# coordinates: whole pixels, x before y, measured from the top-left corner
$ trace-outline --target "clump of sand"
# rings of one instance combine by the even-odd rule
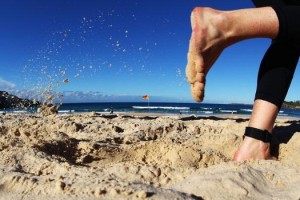
[[[248,118],[228,117],[142,116],[132,115],[103,115],[95,113],[90,114],[52,115],[44,117],[40,115],[19,115],[9,114],[0,116],[0,151],[1,155],[0,166],[0,199],[141,199],[298,199],[300,195],[300,134],[300,120],[277,119],[273,152],[278,156],[279,161],[251,161],[243,163],[231,162],[232,157],[241,142],[244,129],[248,122]]]
[[[59,111],[60,104],[44,103],[37,109],[37,113],[41,115],[42,116],[46,116],[58,114],[58,109]]]

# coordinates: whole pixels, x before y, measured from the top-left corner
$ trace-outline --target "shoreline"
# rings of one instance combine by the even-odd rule
[[[150,107],[144,102],[137,102],[109,103],[103,102],[101,103],[84,103],[62,104],[58,110],[59,114],[68,114],[96,112],[103,113],[108,113],[112,110],[115,113],[125,114],[132,113],[141,113],[144,115],[148,114],[155,115],[184,115],[207,116],[238,116],[242,117],[251,115],[252,110],[252,106],[247,104],[210,104],[200,103],[202,104],[194,103],[168,103],[152,102]],[[285,109],[280,111],[278,117],[283,118],[287,117],[296,118],[300,118],[300,111]],[[0,110],[0,114],[5,112],[10,113],[12,112],[17,113],[34,113],[37,111],[37,107],[32,109],[24,110],[25,109],[15,110]]]
[[[147,116],[168,117],[182,118],[186,117],[205,118],[210,118],[210,117],[235,119],[237,118],[250,119],[251,115],[252,114],[218,114],[220,113],[214,114],[192,114],[168,113],[148,112],[112,112],[114,113],[106,112],[101,112],[88,111],[84,112],[60,112],[56,114],[49,116],[60,115],[94,115],[92,114],[99,115],[108,115],[106,116],[113,115],[124,115],[139,116],[143,117]],[[1,112],[0,110],[0,115],[7,115],[5,114],[12,115],[34,115],[43,117],[43,116],[36,112],[27,112],[23,111],[11,112]],[[283,119],[289,120],[287,119],[294,120],[300,120],[300,117],[282,115],[278,115],[276,119]]]

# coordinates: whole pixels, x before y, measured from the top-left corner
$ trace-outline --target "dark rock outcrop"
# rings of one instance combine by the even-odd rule
[[[0,91],[0,109],[9,108],[25,108],[30,107],[37,106],[41,103],[38,102],[35,102],[27,99],[23,99],[18,97],[14,95],[12,95],[5,91]]]

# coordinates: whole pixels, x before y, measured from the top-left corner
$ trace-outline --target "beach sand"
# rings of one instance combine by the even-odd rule
[[[69,115],[65,114],[42,117],[38,115],[8,114],[0,116],[0,199],[22,200],[51,199],[151,199],[300,199],[300,119],[277,118],[272,149],[273,154],[278,156],[278,161],[249,161],[241,163],[231,161],[234,153],[242,140],[242,135],[249,119],[247,116],[175,116],[138,115],[128,114],[104,115],[92,113]]]

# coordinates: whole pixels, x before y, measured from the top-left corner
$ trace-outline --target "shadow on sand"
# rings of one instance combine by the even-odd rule
[[[225,120],[233,120],[237,122],[237,123],[241,123],[244,122],[249,121],[249,118],[235,118],[225,117],[209,116],[186,116],[188,117],[184,117],[180,118],[181,121],[185,121],[200,120],[212,120],[216,121]]]
[[[279,148],[280,144],[287,144],[293,136],[295,133],[300,132],[300,120],[295,120],[291,121],[287,121],[286,123],[290,125],[284,126],[276,126],[273,131],[273,136],[271,144],[271,155],[277,158],[278,158],[279,152]]]
[[[292,120],[290,121],[286,121],[285,123],[289,125],[287,125],[274,127],[273,134],[272,133],[273,136],[271,144],[271,155],[276,158],[278,159],[279,154],[279,150],[280,144],[287,144],[293,136],[295,133],[300,132],[300,120]],[[249,118],[234,118],[226,117],[206,116],[187,116],[189,117],[184,117],[179,120],[185,121],[202,120],[213,120],[217,121],[222,120],[233,120],[237,122],[238,123],[249,121]]]

